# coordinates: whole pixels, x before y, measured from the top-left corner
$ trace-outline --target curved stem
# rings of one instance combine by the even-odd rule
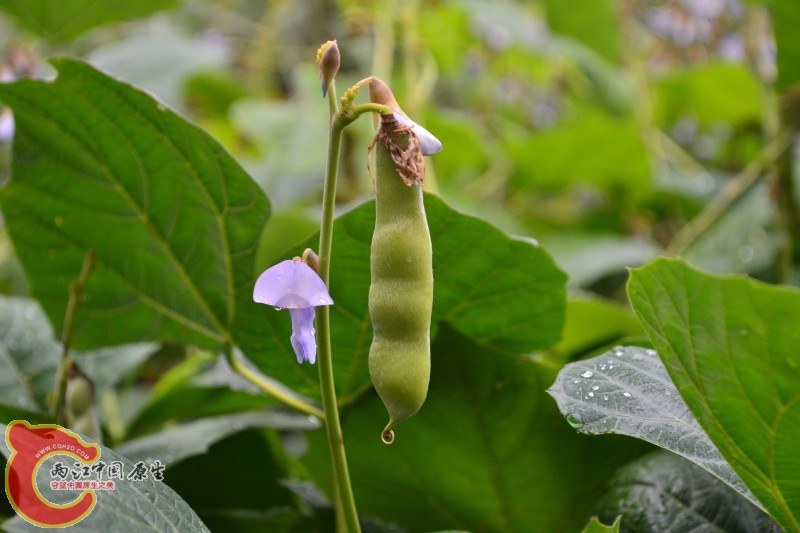
[[[246,366],[242,361],[235,357],[231,346],[229,343],[225,348],[225,355],[230,367],[248,381],[257,387],[268,395],[273,397],[282,403],[299,411],[316,417],[323,420],[326,415],[316,407],[276,385]]]
[[[665,256],[676,256],[681,254],[702,235],[719,220],[728,209],[732,205],[758,181],[768,167],[774,163],[791,144],[794,134],[790,131],[781,131],[772,142],[768,145],[735,177],[728,182],[720,194],[716,197],[693,219],[680,230],[664,251]]]
[[[342,108],[336,116],[333,122],[342,128],[349,124],[365,113],[377,113],[382,115],[386,115],[392,113],[392,109],[385,105],[374,103],[365,103],[346,108]],[[337,154],[337,165],[338,163],[338,152]]]
[[[320,384],[326,423],[326,431],[331,455],[336,499],[340,505],[336,512],[342,517],[341,521],[349,532],[360,532],[360,527],[350,481],[336,398],[330,338],[330,312],[328,306],[319,306],[316,312],[316,328],[318,339],[318,361]],[[327,166],[323,194],[323,207],[320,231],[319,258],[319,275],[329,287],[336,183],[343,130],[347,122],[342,119],[341,111],[331,123]]]

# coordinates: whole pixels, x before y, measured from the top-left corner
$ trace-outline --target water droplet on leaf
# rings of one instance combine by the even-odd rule
[[[567,414],[566,417],[567,422],[575,429],[579,429],[583,427],[584,423],[579,419],[573,415],[571,414]]]

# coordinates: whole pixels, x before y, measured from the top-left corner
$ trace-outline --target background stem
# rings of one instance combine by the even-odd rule
[[[766,169],[776,161],[790,145],[794,134],[790,131],[782,131],[735,177],[729,181],[718,195],[693,219],[680,230],[664,251],[665,256],[676,256],[682,254],[685,250],[718,221],[725,212],[764,175]]]
[[[56,423],[63,426],[66,422],[65,399],[70,367],[72,362],[69,356],[75,315],[80,304],[84,289],[95,264],[95,253],[92,248],[85,252],[81,270],[78,279],[69,285],[69,296],[62,333],[62,355],[56,378],[56,388],[52,411]]]

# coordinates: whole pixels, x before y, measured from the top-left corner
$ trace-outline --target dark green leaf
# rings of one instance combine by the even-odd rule
[[[695,419],[673,384],[654,350],[635,347],[617,347],[597,357],[569,364],[561,370],[554,384],[548,391],[556,400],[562,413],[573,428],[588,435],[611,433],[623,434],[641,439],[671,451],[691,461],[722,480],[755,504],[761,506],[748,488],[725,460]]]
[[[800,342],[800,293],[795,289],[770,286],[740,277],[714,276],[694,269],[683,261],[661,259],[632,272],[628,293],[633,307],[677,388],[699,422],[722,454],[773,517],[788,530],[800,530],[800,456],[797,452],[800,433],[800,358],[797,347]]]
[[[245,515],[251,515],[256,525],[260,522],[259,518],[279,507],[289,508],[294,503],[292,493],[279,482],[287,475],[284,469],[276,460],[263,430],[250,429],[230,436],[212,445],[207,453],[189,458],[175,464],[169,464],[165,474],[165,482],[181,495],[215,531],[239,531]]]
[[[65,42],[89,29],[106,23],[146,16],[156,11],[173,8],[177,4],[177,0],[138,0],[134,1],[120,0],[1,0],[0,9],[12,16],[29,30],[52,41]]]
[[[155,480],[149,475],[143,481],[123,480],[117,481],[115,490],[97,490],[97,505],[88,516],[68,529],[69,531],[82,532],[121,531],[133,533],[158,531],[182,533],[188,531],[204,532],[208,530],[188,505],[164,482]],[[50,488],[51,479],[48,473],[56,462],[68,463],[72,460],[67,456],[55,455],[45,459],[37,472],[37,485],[42,496],[53,503],[67,503],[74,499],[75,493],[71,491],[55,491]],[[101,446],[101,459],[107,463],[120,460],[124,465],[124,473],[129,473],[133,470],[134,462],[118,454],[109,448]],[[5,530],[11,532],[23,532],[42,531],[39,527],[33,526],[18,516],[2,524]],[[0,448],[4,455],[8,456],[9,452],[4,441]],[[5,434],[6,426],[0,424],[0,430]]]
[[[553,374],[528,358],[479,346],[448,327],[443,327],[433,347],[431,387],[425,404],[416,416],[396,428],[396,443],[386,447],[379,438],[386,421],[385,409],[376,394],[365,395],[343,414],[343,430],[359,513],[392,521],[412,531],[455,529],[471,531],[575,531],[584,526],[589,517],[589,510],[610,472],[637,453],[642,443],[610,437],[600,441],[575,434],[560,418],[554,405],[542,390]],[[306,459],[310,472],[326,487],[326,444],[323,435],[312,434],[312,447]]]
[[[33,292],[54,324],[63,324],[68,284],[78,276],[86,250],[96,251],[96,267],[85,290],[86,299],[77,315],[74,339],[75,346],[85,348],[145,340],[168,340],[214,347],[226,341],[233,316],[236,291],[251,292],[255,246],[269,212],[268,202],[259,188],[213,139],[140,91],[112,79],[78,61],[60,59],[53,62],[60,72],[54,83],[26,80],[0,86],[0,99],[13,108],[17,124],[13,177],[0,194],[0,202],[17,252],[26,271]]]
[[[512,239],[487,223],[451,209],[435,196],[426,196],[425,203],[433,245],[434,291],[433,323],[447,323],[480,344],[492,344],[512,351],[527,352],[546,347],[558,340],[563,323],[565,277],[545,251],[531,242]],[[371,340],[371,324],[367,307],[370,274],[369,255],[374,223],[374,202],[369,202],[339,218],[335,223],[331,278],[331,294],[335,302],[331,314],[334,366],[339,394],[350,399],[370,386],[367,364],[367,356]],[[245,354],[263,371],[305,395],[318,397],[318,376],[316,367],[298,365],[290,344],[290,321],[287,313],[254,303],[249,296],[242,304],[235,339]],[[317,248],[319,238],[315,236],[285,256],[299,255],[304,247]]]
[[[54,423],[55,421],[50,414],[42,412],[25,410],[18,407],[0,403],[0,423],[7,423],[16,420],[26,420],[33,424],[48,423]]]
[[[611,481],[611,489],[599,504],[604,520],[611,520],[620,515],[624,517],[620,530],[624,532],[648,532],[723,531],[729,533],[749,533],[753,532],[776,533],[782,531],[765,513],[746,501],[737,493],[695,465],[668,452],[660,451],[638,459],[620,469]]]

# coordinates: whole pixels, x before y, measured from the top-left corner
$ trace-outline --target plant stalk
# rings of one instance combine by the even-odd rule
[[[774,139],[735,177],[728,182],[719,195],[712,200],[698,215],[682,228],[664,250],[664,256],[677,256],[681,254],[720,219],[724,213],[764,175],[765,170],[769,168],[790,146],[794,136],[792,131],[785,130],[778,133]]]
[[[225,354],[227,362],[232,369],[248,381],[257,387],[266,394],[273,397],[284,404],[306,414],[314,416],[320,419],[324,419],[324,413],[316,407],[308,402],[284,390],[249,368],[239,359],[235,357],[231,344],[225,345]]]
[[[70,368],[73,363],[69,355],[72,339],[75,316],[82,299],[84,289],[95,264],[95,253],[94,249],[88,249],[84,255],[81,271],[77,280],[71,283],[69,287],[69,295],[62,333],[62,354],[56,379],[56,388],[52,411],[56,423],[63,426],[66,422],[65,399]]]
[[[326,424],[327,437],[332,460],[335,500],[338,505],[337,511],[337,524],[344,525],[345,531],[352,533],[361,531],[350,481],[336,398],[330,338],[330,311],[328,306],[319,306],[316,311],[316,329],[318,341],[318,361],[320,385]],[[338,112],[331,122],[327,166],[323,194],[323,206],[320,233],[319,256],[319,275],[325,284],[329,286],[336,185],[343,130],[348,121]]]

